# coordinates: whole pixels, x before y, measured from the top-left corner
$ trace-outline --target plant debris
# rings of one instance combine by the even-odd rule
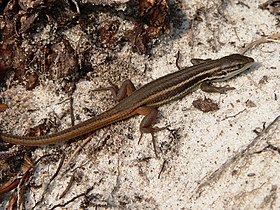
[[[5,183],[1,186],[0,187],[0,195],[3,194],[7,193],[15,189],[17,189],[15,193],[14,191],[10,197],[8,207],[9,205],[9,209],[13,209],[17,204],[17,209],[21,209],[22,205],[24,205],[24,196],[25,190],[27,185],[29,185],[29,180],[32,176],[32,170],[34,166],[30,158],[26,155],[24,155],[24,161],[21,166],[20,172],[13,176]]]
[[[0,112],[4,112],[7,108],[8,110],[8,106],[6,104],[0,103]]]
[[[168,5],[166,0],[140,0],[139,5],[139,9],[140,13],[139,16],[142,21],[138,24],[136,24],[132,32],[132,42],[139,53],[143,54],[148,52],[152,45],[152,40],[159,37],[162,33],[169,32],[169,28],[170,14]]]
[[[276,15],[280,15],[280,0],[269,0],[259,6],[259,8],[264,9],[262,10],[267,10],[272,14]]]
[[[11,0],[4,2],[0,2],[0,22],[0,82],[4,83],[8,72],[14,72],[12,81],[18,81],[12,84],[25,84],[27,90],[31,90],[46,78],[54,80],[67,77],[72,77],[76,78],[87,71],[91,71],[95,65],[99,65],[106,62],[109,58],[117,57],[117,54],[127,42],[131,45],[135,52],[142,54],[146,54],[150,52],[156,41],[161,35],[169,31],[170,13],[168,4],[166,0],[147,0],[122,2],[124,10],[118,10],[118,5],[103,5],[101,1],[99,6],[88,3],[79,3],[65,0],[51,1],[34,0],[20,1]],[[73,40],[73,33],[81,36],[77,40]]]
[[[207,98],[201,99],[203,98],[200,98],[196,100],[192,103],[194,107],[198,109],[203,112],[206,112],[215,111],[219,109],[218,104],[213,102],[211,99]]]

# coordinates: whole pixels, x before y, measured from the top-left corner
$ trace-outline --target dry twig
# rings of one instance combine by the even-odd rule
[[[68,166],[72,160],[81,149],[92,139],[92,135],[91,135],[88,137],[84,140],[83,140],[81,144],[79,144],[79,145],[72,154],[63,167],[62,173],[64,173],[66,170]],[[101,139],[103,139],[107,133],[105,132],[102,137]],[[100,142],[99,140],[97,144]]]
[[[280,43],[280,33],[276,33],[278,34],[274,34],[272,35],[266,36],[262,38],[252,42],[245,47],[241,52],[241,54],[245,54],[248,50],[253,48],[259,45],[264,43],[273,42]]]

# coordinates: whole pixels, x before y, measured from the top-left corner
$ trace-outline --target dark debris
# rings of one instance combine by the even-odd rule
[[[267,10],[272,14],[276,15],[280,15],[280,0],[269,0],[264,3],[260,5],[259,4],[259,8],[261,8],[263,10]]]
[[[137,53],[144,54],[149,53],[158,38],[163,34],[169,31],[170,13],[168,4],[166,0],[141,0],[140,2],[133,0],[122,3],[115,3],[111,5],[102,4],[98,5],[94,5],[89,3],[80,3],[75,1],[59,0],[49,0],[45,1],[41,0],[9,0],[0,2],[0,22],[0,83],[5,84],[7,73],[11,71],[15,73],[13,80],[25,85],[28,90],[35,88],[40,82],[47,78],[54,80],[67,77],[79,77],[79,72],[91,71],[93,63],[92,59],[104,59],[105,63],[107,58],[113,57],[128,42]],[[73,29],[77,31],[75,33],[85,34],[85,40],[77,50],[77,45],[74,47],[70,40],[65,36],[65,32]],[[119,4],[123,4],[124,10],[118,10]],[[130,28],[124,25],[130,24]],[[94,57],[103,54],[103,56]],[[14,86],[19,83],[13,83]]]
[[[204,112],[206,112],[215,111],[219,109],[218,104],[213,102],[211,99],[207,98],[203,99],[202,98],[198,99],[194,101],[192,102],[194,103],[192,103],[194,107]]]

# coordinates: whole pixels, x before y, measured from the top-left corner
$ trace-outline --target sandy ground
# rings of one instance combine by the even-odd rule
[[[256,65],[245,73],[227,82],[217,84],[228,85],[237,88],[224,94],[206,93],[198,90],[184,98],[159,108],[160,112],[156,126],[163,127],[169,125],[169,130],[163,130],[156,134],[156,142],[159,153],[158,159],[154,154],[150,135],[145,135],[138,146],[138,140],[140,136],[139,127],[142,117],[138,116],[100,130],[94,133],[91,140],[74,158],[65,173],[61,171],[48,186],[49,181],[57,169],[63,152],[66,154],[66,161],[82,141],[77,141],[73,143],[39,147],[32,153],[32,159],[38,159],[41,155],[52,154],[53,159],[40,162],[34,172],[33,183],[42,187],[29,189],[25,194],[26,209],[61,209],[63,205],[68,209],[76,209],[80,208],[93,209],[97,206],[102,209],[280,209],[280,120],[279,116],[280,104],[280,44],[270,42],[256,47],[245,54],[256,60]],[[118,84],[129,77],[138,87],[159,77],[177,70],[175,63],[177,52],[180,51],[180,66],[190,66],[190,58],[217,58],[234,53],[240,53],[243,47],[264,35],[270,35],[278,32],[276,16],[257,7],[266,1],[247,0],[245,6],[238,1],[230,1],[226,7],[218,8],[219,1],[183,0],[177,2],[184,13],[184,23],[179,30],[186,30],[170,40],[166,34],[154,49],[151,57],[132,53],[127,60],[126,48],[119,54],[125,57],[118,65],[119,69],[106,69],[91,75],[89,80],[80,80],[74,93],[74,112],[79,114],[76,124],[89,118],[84,112],[84,108],[90,108],[99,113],[114,105],[108,93],[93,92],[92,90],[108,84],[106,79],[114,77]],[[70,117],[65,113],[69,108],[69,102],[62,103],[68,96],[55,93],[59,84],[50,81],[28,92],[21,86],[14,87],[6,91],[4,96],[9,107],[7,111],[1,114],[2,127],[8,131],[21,135],[27,127],[32,127],[45,118],[55,115],[62,117],[60,130],[70,126]],[[193,107],[192,102],[197,99],[206,97],[213,100],[220,108],[216,111],[205,113]],[[202,15],[203,21],[190,30],[190,20],[199,8],[207,8],[208,12]],[[70,182],[71,177],[75,177],[71,186],[64,198],[58,198]],[[8,194],[0,205],[0,210],[7,205]],[[69,30],[67,37],[74,42],[75,38]],[[258,135],[253,130],[261,130],[267,128]],[[30,109],[34,110],[31,114],[25,112]],[[176,33],[171,26],[171,35]]]

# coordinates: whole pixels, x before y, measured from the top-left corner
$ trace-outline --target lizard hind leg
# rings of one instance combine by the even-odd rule
[[[150,107],[140,107],[137,109],[137,113],[145,116],[141,122],[140,125],[140,130],[141,134],[138,143],[139,144],[142,137],[144,133],[150,133],[152,137],[152,141],[153,147],[155,154],[156,157],[158,157],[156,147],[154,135],[154,133],[167,128],[168,127],[163,127],[161,128],[154,126],[156,118],[158,114],[158,110]]]

